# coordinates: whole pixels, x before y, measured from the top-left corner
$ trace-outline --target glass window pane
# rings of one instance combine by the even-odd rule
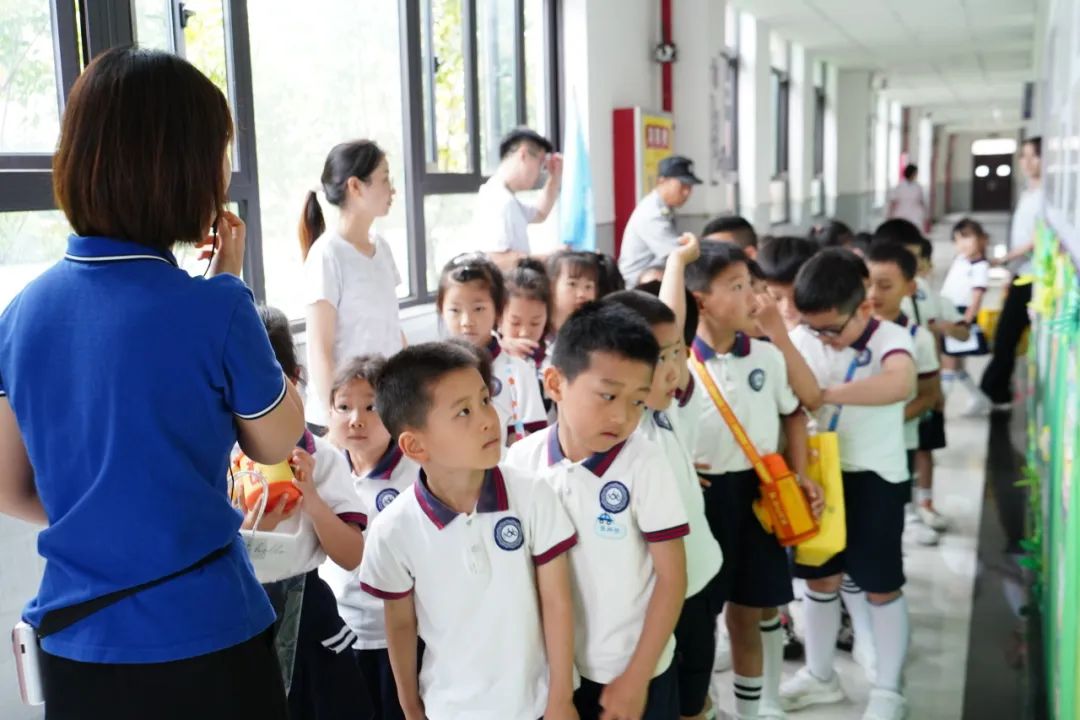
[[[64,256],[67,246],[67,241],[71,229],[62,211],[35,211],[31,212],[12,212],[0,213],[0,312],[31,281]]]
[[[548,41],[544,12],[544,0],[524,0],[524,33],[526,76],[525,81],[526,107],[526,124],[547,138],[552,134],[548,124],[549,107],[547,69],[545,62],[545,48]]]
[[[425,197],[426,260],[427,264],[427,287],[433,290],[437,287],[442,268],[457,254],[476,249],[472,244],[472,222],[477,195],[472,193],[466,194],[430,195]]]
[[[133,7],[135,19],[136,42],[141,48],[165,50],[170,52],[175,50],[172,31],[172,0],[134,0]]]
[[[503,0],[478,0],[477,5],[477,23],[478,89],[479,93],[481,170],[484,174],[491,174],[497,168],[499,160],[498,151],[500,141],[505,133],[517,126],[517,72],[514,48],[515,34],[514,3]]]
[[[376,0],[326,0],[318,4],[318,13],[306,5],[276,1],[248,3],[249,15],[263,249],[267,299],[295,319],[305,313],[298,276],[302,264],[296,230],[307,191],[318,184],[327,154],[336,143],[358,138],[374,139],[387,154],[393,183],[400,190],[404,188],[403,128],[397,4]],[[376,220],[375,229],[388,241],[404,283],[397,289],[399,297],[409,296],[405,193],[398,192],[388,216]],[[337,226],[337,211],[318,195],[328,228]]]
[[[185,0],[183,6],[186,16],[186,23],[183,29],[184,45],[184,57],[213,81],[233,103],[233,100],[229,85],[225,21],[225,14],[222,0]]]
[[[464,173],[471,170],[466,105],[463,24],[463,4],[461,0],[427,0],[422,6],[422,22],[426,27],[422,30],[421,59],[425,90],[424,105],[425,136],[434,153],[428,148],[428,170],[432,172]],[[379,13],[396,12],[393,4],[381,3]]]
[[[4,90],[0,100],[0,153],[52,153],[59,135],[59,105],[56,68],[53,51],[50,3],[43,0],[28,2],[10,0],[0,5],[0,85]]]

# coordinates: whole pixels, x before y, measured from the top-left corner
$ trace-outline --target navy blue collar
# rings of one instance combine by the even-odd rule
[[[694,376],[690,373],[687,385],[684,389],[676,391],[676,399],[680,408],[686,406],[690,401],[695,388],[695,381]]]
[[[894,322],[898,325],[902,327],[908,327],[909,323],[909,319],[902,311]]]
[[[371,479],[390,480],[393,472],[403,458],[403,454],[397,443],[391,440],[389,445],[386,451],[367,476]]]
[[[580,463],[598,477],[602,477],[613,463],[627,442],[624,440],[605,452],[595,453]],[[558,423],[550,427],[547,443],[548,465],[553,466],[567,459],[558,440]]]
[[[504,479],[500,470],[497,466],[486,471],[475,511],[482,513],[501,512],[509,510],[508,497]],[[422,469],[414,485],[416,496],[421,508],[434,525],[440,530],[444,528],[457,517],[459,513],[442,502],[428,487],[426,475]]]
[[[695,356],[700,362],[704,363],[718,354],[716,350],[709,345],[704,339],[696,335],[692,343],[691,349]],[[745,357],[749,355],[751,350],[751,340],[749,336],[741,332],[736,332],[735,337],[730,353],[735,357]]]
[[[880,321],[875,318],[870,318],[863,332],[851,345],[852,348],[859,352],[863,351],[866,347],[871,337],[880,325]]]
[[[175,267],[179,265],[170,251],[163,251],[133,242],[111,238],[94,236],[81,236],[72,234],[69,238],[65,260],[76,262],[98,264],[135,261],[152,261],[165,262]]]
[[[492,360],[496,359],[502,351],[501,346],[497,337],[493,335],[492,336],[487,346],[487,348]]]

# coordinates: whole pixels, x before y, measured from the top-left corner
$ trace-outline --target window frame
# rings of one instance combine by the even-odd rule
[[[770,67],[770,81],[775,84],[770,102],[775,103],[774,146],[773,171],[770,182],[783,184],[782,218],[773,221],[771,225],[778,225],[790,222],[790,183],[789,179],[790,161],[790,144],[789,140],[790,122],[790,95],[791,81],[789,72],[778,68]]]

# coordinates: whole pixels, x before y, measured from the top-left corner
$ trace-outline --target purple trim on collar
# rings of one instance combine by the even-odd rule
[[[509,509],[508,498],[504,477],[497,466],[486,471],[477,504],[476,511],[484,513],[505,511]],[[427,484],[426,474],[421,469],[418,480],[414,485],[417,499],[422,510],[438,529],[443,529],[460,514],[448,506],[432,493]]]
[[[595,453],[580,463],[598,477],[602,477],[613,463],[626,444],[626,439],[605,452]],[[547,443],[548,466],[554,465],[567,459],[558,440],[558,423],[550,427]]]
[[[691,346],[691,350],[699,361],[704,363],[716,356],[718,354],[716,350],[709,345],[706,341],[699,336],[695,336]],[[751,338],[743,332],[736,332],[733,344],[729,353],[736,357],[745,357],[749,355],[751,351]]]
[[[530,357],[538,369],[540,369],[547,355],[547,343],[546,338],[542,338],[537,348],[532,353]]]
[[[902,327],[908,327],[910,322],[909,318],[905,314],[901,312],[900,314],[894,322],[898,325]]]
[[[390,444],[385,452],[368,475],[369,479],[390,480],[393,472],[403,458],[403,454],[398,445],[392,439]]]
[[[863,332],[851,345],[852,348],[860,352],[865,349],[871,337],[881,324],[876,318],[870,318]]]
[[[695,377],[690,373],[686,388],[681,390],[676,390],[676,398],[679,407],[685,407],[690,401],[693,395],[695,388]]]
[[[493,361],[502,353],[502,348],[497,337],[493,335],[486,347]]]

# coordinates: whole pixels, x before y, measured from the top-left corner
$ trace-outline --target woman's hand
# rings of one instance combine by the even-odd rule
[[[230,274],[241,278],[246,244],[246,226],[243,220],[233,213],[223,209],[216,221],[217,233],[215,250],[215,239],[213,234],[195,247],[204,249],[198,258],[203,260],[210,259],[210,265],[207,275],[211,277],[223,274]]]

